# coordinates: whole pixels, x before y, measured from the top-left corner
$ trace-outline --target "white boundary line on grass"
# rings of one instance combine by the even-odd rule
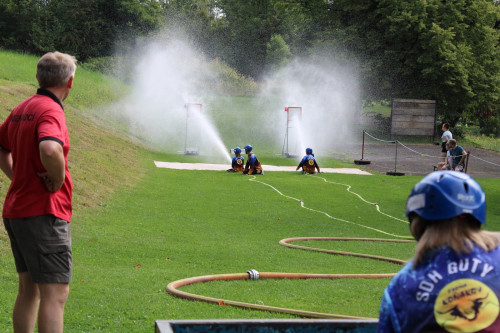
[[[285,194],[280,191],[275,187],[260,180],[257,180],[257,176],[253,176],[249,181],[256,182],[264,185],[269,187],[282,196],[289,199],[296,201],[300,203],[301,208],[321,214],[322,214],[333,220],[355,225],[359,227],[364,228],[383,234],[391,236],[398,238],[408,238],[408,236],[404,236],[395,234],[388,232],[369,226],[351,221],[339,218],[331,215],[326,212],[307,207],[302,199],[296,198]],[[377,211],[382,214],[403,222],[407,223],[406,221],[393,217],[380,211],[378,204],[376,203]],[[351,192],[359,197],[363,202],[370,203],[354,192]],[[346,190],[350,192],[350,187]],[[344,183],[339,185],[345,185]]]
[[[345,186],[347,191],[355,195],[361,200],[366,203],[372,205],[374,205],[379,213],[386,216],[387,217],[397,220],[404,223],[408,224],[410,223],[406,220],[401,219],[385,213],[380,210],[380,207],[378,203],[374,202],[370,202],[364,199],[362,196],[355,192],[351,191],[351,185],[340,183],[329,181],[322,177],[318,176],[312,176],[319,179],[322,179],[324,182],[339,185]]]
[[[159,168],[163,168],[185,170],[203,170],[220,171],[224,171],[231,167],[230,165],[224,164],[195,163],[168,162],[154,161],[155,165]],[[355,168],[321,168],[321,173],[335,173],[348,174],[367,175],[371,175],[371,173]],[[296,172],[296,166],[281,166],[263,165],[264,172],[271,171],[279,171]]]

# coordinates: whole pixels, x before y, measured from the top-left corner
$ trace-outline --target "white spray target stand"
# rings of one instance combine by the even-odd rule
[[[300,155],[300,149],[301,151],[300,142],[300,128],[302,117],[302,107],[292,106],[288,106],[290,107],[285,107],[285,111],[287,114],[286,130],[282,152],[282,155],[288,157],[296,157]]]
[[[199,155],[199,143],[201,139],[201,120],[202,104],[196,103],[186,103],[184,107],[186,111],[186,119],[185,140],[184,155]]]

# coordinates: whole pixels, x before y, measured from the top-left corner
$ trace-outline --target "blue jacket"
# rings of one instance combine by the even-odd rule
[[[316,168],[319,168],[317,163],[314,157],[314,155],[310,154],[311,155],[306,155],[304,156],[299,164],[298,168],[302,167],[304,171],[308,172],[309,173],[314,173]]]
[[[384,292],[380,310],[378,332],[500,332],[499,303],[498,299],[500,295],[500,246],[489,253],[476,246],[471,254],[458,254],[446,247],[432,253],[420,265],[413,269],[412,262],[408,263],[392,280]]]
[[[244,169],[245,165],[243,156],[234,156],[232,159],[232,169],[237,172],[242,172]]]

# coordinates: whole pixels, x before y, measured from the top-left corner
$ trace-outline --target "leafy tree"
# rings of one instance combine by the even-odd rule
[[[0,20],[2,29],[0,35],[0,45],[7,48],[27,52],[32,51],[30,46],[31,38],[31,25],[26,23],[37,17],[38,9],[39,8],[44,5],[45,1],[41,0],[4,0],[0,6]]]
[[[162,9],[160,3],[154,0],[6,0],[6,4],[0,5],[0,16],[5,27],[0,38],[0,44],[6,47],[39,54],[54,49],[74,54],[80,61],[91,57],[105,56],[113,54],[115,42],[120,39],[126,39],[130,42],[137,36],[155,30],[161,25]]]
[[[346,0],[335,1],[336,11],[333,13],[337,27],[343,32],[334,36],[340,40],[336,43],[346,45],[347,51],[358,56],[363,67],[365,97],[378,99],[394,97],[428,98],[437,100],[439,113],[451,122],[456,122],[461,117],[472,117],[476,119],[482,110],[491,110],[494,104],[498,102],[500,94],[500,50],[498,42],[500,38],[499,30],[495,26],[499,20],[499,7],[489,0],[461,0],[451,1],[429,0],[402,1],[396,0],[362,0],[354,2]]]
[[[156,33],[163,27],[172,36],[182,33],[197,47],[204,50],[209,58],[228,64],[245,75],[258,78],[269,64],[278,64],[293,56],[310,56],[318,52],[326,52],[337,61],[354,63],[361,72],[364,100],[378,100],[399,97],[437,99],[440,116],[453,123],[461,119],[485,122],[492,117],[499,120],[500,90],[500,4],[497,0],[417,0],[411,1],[387,0],[157,0],[1,0],[0,5],[0,46],[37,54],[53,49],[74,53],[79,60],[113,55],[117,43],[130,49],[136,46],[136,39]]]
[[[164,18],[167,31],[174,37],[182,33],[182,37],[189,40],[199,49],[204,50],[209,58],[217,58],[220,53],[218,50],[221,46],[220,42],[215,36],[214,31],[218,29],[218,22],[216,19],[218,14],[215,0],[172,0],[164,3]]]
[[[311,42],[313,21],[311,14],[304,6],[303,1],[278,0],[274,0],[270,9],[269,15],[273,31],[272,36],[280,34],[283,38],[283,40],[288,42],[294,54],[300,54],[307,49]]]
[[[60,9],[60,13],[64,17],[68,28],[66,41],[70,43],[71,47],[82,60],[92,57],[107,56],[114,54],[116,43],[121,41],[121,45],[128,44],[133,48],[136,37],[155,31],[161,25],[162,9],[158,1],[148,0],[85,0],[86,5],[82,6],[82,0],[64,0]]]
[[[220,57],[232,67],[236,68],[245,75],[256,77],[261,73],[265,63],[266,49],[267,43],[270,39],[272,32],[269,15],[271,5],[269,0],[249,0],[245,1],[233,0],[218,0],[217,5],[221,12],[221,16],[217,19],[221,21],[220,28],[217,33],[224,36],[223,41],[223,50],[227,52]]]
[[[276,34],[271,36],[271,40],[267,44],[266,60],[266,64],[273,68],[279,68],[285,66],[290,60],[291,56],[290,47],[286,43],[281,35]]]
[[[245,1],[233,0],[216,0],[216,7],[221,15],[214,20],[219,23],[214,32],[216,38],[224,36],[218,40],[222,41],[220,49],[224,51],[219,57],[245,74],[258,78],[265,68],[268,45],[273,35],[280,35],[289,47],[292,55],[307,55],[311,46],[318,39],[328,26],[330,1],[322,0],[249,0]]]
[[[30,49],[32,49],[41,52],[51,51],[59,48],[60,44],[60,36],[64,35],[65,29],[63,22],[61,22],[58,15],[53,15],[56,5],[54,2],[45,2],[39,6],[37,11],[31,21],[31,30],[29,34]]]

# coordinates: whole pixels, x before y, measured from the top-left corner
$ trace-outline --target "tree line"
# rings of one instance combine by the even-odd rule
[[[385,100],[393,98],[437,99],[440,117],[452,123],[466,121],[479,123],[486,133],[500,135],[500,0],[416,0],[412,1],[392,0],[108,0],[3,0],[0,4],[0,47],[36,54],[56,49],[73,54],[82,62],[97,58],[113,56],[116,51],[135,47],[141,38],[147,38],[161,31],[173,34],[183,33],[185,38],[204,52],[209,59],[217,59],[245,75],[257,80],[270,68],[283,66],[294,57],[309,57],[320,52],[339,62],[354,63],[360,74],[364,100]]]

